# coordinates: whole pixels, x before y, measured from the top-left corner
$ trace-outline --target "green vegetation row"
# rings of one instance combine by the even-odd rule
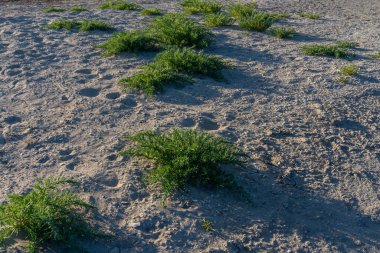
[[[92,20],[76,21],[64,19],[60,19],[58,20],[53,22],[44,27],[47,28],[57,30],[63,29],[70,30],[77,29],[82,32],[87,31],[97,30],[106,31],[110,31],[115,30],[111,25],[104,21],[98,20]]]

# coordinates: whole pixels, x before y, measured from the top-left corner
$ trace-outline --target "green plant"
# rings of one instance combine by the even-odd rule
[[[348,76],[357,75],[359,71],[359,67],[357,65],[351,64],[347,64],[349,65],[346,65],[340,68],[340,72],[345,76]]]
[[[63,29],[70,30],[81,27],[80,26],[80,22],[76,21],[63,19],[59,19],[51,23],[46,26],[45,27],[45,28],[57,30]]]
[[[43,8],[43,12],[47,13],[54,12],[62,12],[67,11],[63,8],[59,7],[48,7],[44,9]]]
[[[109,40],[99,45],[98,47],[104,49],[104,56],[110,56],[119,54],[123,52],[151,51],[155,51],[159,49],[158,41],[152,34],[144,30],[135,30],[137,31],[132,31],[115,33]]]
[[[8,202],[0,206],[0,243],[5,243],[7,238],[16,235],[21,235],[25,234],[28,241],[27,252],[32,253],[40,252],[38,247],[47,242],[60,242],[69,247],[78,250],[82,250],[75,242],[76,238],[81,237],[95,237],[100,234],[96,233],[89,225],[85,214],[90,209],[95,208],[84,201],[76,194],[68,190],[62,189],[63,185],[77,185],[78,183],[70,179],[62,178],[54,178],[52,177],[35,184],[33,189],[28,194],[24,195],[15,194],[8,197]]]
[[[238,3],[230,4],[229,7],[229,12],[230,16],[231,16],[238,19],[254,15],[257,11],[257,6],[256,2],[252,2],[248,3]]]
[[[223,5],[213,0],[184,0],[181,4],[184,8],[185,13],[192,14],[202,13],[203,14],[209,14],[214,13],[214,14],[218,13],[222,10],[223,6]]]
[[[222,80],[223,76],[221,70],[226,67],[226,63],[220,58],[215,56],[205,54],[202,52],[198,52],[192,49],[188,48],[170,48],[162,52],[157,55],[155,60],[156,64],[175,71],[189,75],[195,75],[200,74],[209,76],[216,79]]]
[[[211,232],[213,229],[213,224],[209,221],[204,218],[202,218],[200,222],[203,229],[207,232]]]
[[[314,19],[319,19],[320,17],[320,15],[315,13],[307,12],[302,12],[298,15],[301,17],[316,20]]]
[[[120,79],[119,82],[125,89],[138,89],[143,91],[149,96],[153,96],[157,92],[161,91],[164,85],[171,84],[179,85],[188,84],[192,82],[190,77],[186,75],[179,73],[174,70],[169,68],[165,68],[153,62],[153,63],[145,65],[140,72],[138,72],[133,76]]]
[[[104,9],[121,10],[134,10],[142,8],[138,5],[139,4],[129,2],[124,0],[110,0],[104,3],[99,6],[100,9]]]
[[[375,59],[380,59],[380,52],[377,52],[377,53],[370,56]]]
[[[355,42],[338,42],[335,44],[339,47],[344,48],[355,48],[359,46],[359,44]]]
[[[82,31],[91,31],[95,30],[106,31],[110,31],[115,30],[111,25],[104,21],[98,20],[84,20],[86,21],[81,21],[80,24],[79,30]]]
[[[74,6],[68,9],[70,10],[68,11],[73,12],[77,12],[88,11],[88,9],[82,6]]]
[[[212,41],[212,34],[207,28],[180,14],[176,13],[169,13],[162,16],[156,18],[150,25],[150,29],[156,37],[162,44],[175,46],[186,47],[186,46],[190,47],[203,48],[208,46]]]
[[[251,31],[253,30],[254,31],[263,32],[273,25],[274,19],[270,14],[263,12],[256,12],[255,14],[248,16],[244,16],[239,19],[239,26],[243,29]]]
[[[204,20],[207,26],[211,27],[228,26],[233,24],[234,23],[234,19],[231,18],[227,15],[223,13],[219,13],[217,14],[209,14],[206,16]]]
[[[277,27],[269,30],[269,33],[274,36],[278,38],[283,39],[292,38],[295,34],[296,33],[294,28],[290,27]]]
[[[314,56],[333,56],[337,58],[343,58],[348,56],[351,55],[349,51],[345,48],[342,48],[336,45],[308,45],[301,47],[301,50],[304,54]]]
[[[224,139],[210,134],[206,132],[199,132],[195,130],[189,130],[175,129],[165,133],[147,131],[126,137],[126,139],[135,142],[135,146],[126,150],[121,152],[121,155],[128,155],[153,161],[155,168],[144,177],[150,184],[159,184],[162,188],[164,199],[172,193],[185,188],[189,185],[204,186],[223,187],[234,190],[239,189],[236,182],[231,174],[228,174],[221,169],[221,164],[243,165],[245,154],[232,143]]]
[[[142,9],[144,10],[140,11],[140,14],[145,15],[150,15],[154,16],[157,15],[161,15],[162,13],[162,11],[158,8],[150,8],[148,9]]]

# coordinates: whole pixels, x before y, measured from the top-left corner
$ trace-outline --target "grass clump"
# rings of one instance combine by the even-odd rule
[[[214,14],[218,13],[222,10],[223,6],[223,5],[215,1],[211,0],[184,0],[181,4],[184,8],[184,12],[188,14],[196,14],[200,13],[205,14],[209,14],[214,13]]]
[[[111,31],[116,29],[111,26],[111,25],[104,21],[98,20],[84,20],[86,21],[81,21],[80,24],[79,30],[82,31],[91,31],[95,30],[106,31]]]
[[[28,242],[26,250],[29,253],[35,253],[40,252],[39,247],[46,242],[59,242],[70,248],[83,252],[83,249],[74,243],[77,237],[93,237],[99,235],[88,225],[85,213],[94,207],[84,201],[76,194],[68,190],[61,189],[66,185],[77,185],[78,183],[70,179],[62,178],[49,178],[35,184],[33,190],[26,195],[15,194],[8,197],[8,202],[0,206],[0,243],[5,244],[8,238],[19,235],[25,235]]]
[[[48,7],[44,9],[43,8],[43,12],[47,13],[54,12],[62,12],[66,11],[66,9],[59,7]]]
[[[169,13],[162,16],[156,18],[150,25],[150,30],[162,44],[171,46],[188,47],[204,48],[211,44],[212,40],[212,34],[209,29],[180,14],[176,13]]]
[[[290,27],[277,27],[269,30],[269,33],[274,36],[280,39],[286,39],[294,37],[295,33],[296,33],[294,28]]]
[[[142,70],[134,75],[130,77],[123,78],[118,82],[126,89],[138,89],[144,91],[148,96],[152,96],[156,93],[162,90],[164,85],[171,84],[181,85],[185,84],[189,84],[192,82],[190,77],[186,75],[179,73],[174,70],[169,68],[165,68],[153,62],[153,63],[144,66]]]
[[[308,45],[301,47],[301,51],[306,55],[315,56],[333,56],[337,58],[343,58],[348,56],[351,55],[347,49],[345,48],[340,47],[336,45]]]
[[[235,18],[238,19],[254,15],[257,11],[257,6],[256,2],[252,2],[248,3],[235,3],[230,5],[229,8],[229,12],[230,16]]]
[[[244,16],[239,19],[239,26],[243,29],[251,31],[263,32],[272,26],[273,22],[275,21],[273,17],[269,14],[264,12],[256,12],[255,14],[248,16]]]
[[[222,80],[223,76],[221,70],[226,67],[226,63],[222,59],[218,57],[206,54],[202,52],[198,52],[192,49],[186,48],[171,48],[164,51],[157,55],[155,60],[157,64],[166,68],[172,69],[178,72],[190,75],[200,75],[198,74],[206,75],[215,79]]]
[[[100,9],[104,9],[121,10],[136,10],[141,8],[138,4],[122,0],[110,0],[105,3],[104,3],[99,6]]]
[[[192,49],[186,48],[171,48],[158,54],[153,62],[144,66],[142,70],[133,76],[122,79],[118,82],[128,89],[139,89],[144,91],[147,95],[151,96],[155,93],[162,90],[163,86],[169,84],[175,84],[179,85],[188,84],[192,82],[191,76],[196,75],[206,75],[221,81],[223,78],[221,71],[226,65],[220,58],[213,56],[207,55],[202,52],[198,52]]]
[[[158,50],[159,47],[157,39],[150,33],[144,30],[135,30],[137,31],[132,31],[115,33],[109,40],[99,45],[98,47],[104,49],[104,56],[111,56],[119,54],[123,52],[153,51]]]
[[[219,13],[217,14],[209,14],[205,17],[204,22],[205,22],[207,26],[212,27],[228,26],[233,24],[234,23],[234,19],[233,19],[224,13]]]
[[[315,20],[320,18],[320,15],[315,13],[307,12],[302,12],[298,15],[301,17],[310,19]]]
[[[359,46],[359,43],[353,42],[347,42],[341,41],[343,42],[338,42],[335,44],[339,47],[344,48],[355,48]]]
[[[359,71],[359,67],[357,65],[353,64],[350,64],[346,65],[340,68],[340,73],[344,75],[345,76],[350,76],[357,75]]]
[[[207,232],[211,232],[213,229],[213,224],[209,221],[204,218],[202,218],[200,222],[201,223],[201,227]]]
[[[153,16],[162,15],[162,11],[158,8],[149,8],[147,9],[142,9],[144,10],[140,11],[140,14],[145,15],[151,15]]]
[[[70,10],[68,11],[73,12],[77,12],[88,11],[88,9],[82,6],[74,6],[68,9]]]
[[[135,146],[122,152],[121,155],[128,155],[149,160],[154,163],[155,168],[144,177],[148,183],[160,185],[163,192],[164,199],[168,197],[169,195],[185,188],[189,185],[212,187],[223,187],[234,190],[239,188],[233,176],[224,172],[221,168],[221,164],[243,165],[243,159],[244,153],[232,143],[222,138],[214,136],[206,132],[199,132],[195,130],[189,130],[175,129],[165,133],[150,131],[139,133],[125,138],[134,142]]]
[[[64,19],[60,19],[51,23],[44,27],[50,29],[59,30],[63,29],[70,30],[81,27],[80,26],[80,22],[71,20]]]
[[[380,52],[377,52],[377,53],[370,56],[375,59],[380,59]]]

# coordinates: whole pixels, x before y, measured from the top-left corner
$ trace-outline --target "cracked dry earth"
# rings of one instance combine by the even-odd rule
[[[43,29],[46,24],[59,18],[107,20],[119,30],[141,29],[151,18],[134,11],[97,10],[97,2],[87,1],[81,3],[89,7],[91,11],[79,13],[42,13],[48,2],[8,2],[0,4],[0,200],[5,201],[8,194],[27,192],[37,178],[53,175],[71,176],[81,181],[80,195],[99,206],[99,212],[95,221],[96,225],[116,236],[110,239],[83,243],[93,253],[164,252],[380,252],[380,124],[380,60],[369,57],[380,50],[380,2],[376,0],[359,1],[355,0],[259,0],[259,9],[291,13],[290,19],[278,22],[274,26],[293,26],[299,33],[294,39],[280,41],[264,33],[244,32],[237,26],[213,29],[216,42],[205,51],[233,62],[233,67],[224,71],[229,83],[220,83],[208,78],[200,78],[192,85],[181,88],[167,87],[163,93],[151,99],[137,91],[123,92],[115,83],[119,78],[135,73],[141,65],[153,59],[154,53],[125,54],[105,59],[94,46],[108,39],[111,33],[101,32],[80,33]],[[118,158],[117,153],[131,144],[121,140],[121,136],[149,129],[167,130],[173,127],[198,128],[223,136],[233,141],[252,157],[247,169],[225,168],[234,172],[238,181],[252,196],[253,204],[247,204],[222,191],[191,189],[170,199],[167,207],[161,206],[157,190],[146,188],[141,182],[142,175],[150,166],[134,160]],[[315,43],[332,43],[336,41],[355,41],[361,45],[352,51],[356,55],[346,60],[302,55],[298,47]],[[344,84],[337,82],[340,67],[348,63],[360,65],[360,73]],[[180,11],[176,1],[146,1],[140,3],[145,7],[157,6],[164,10]],[[322,15],[320,20],[301,19],[297,14],[301,11],[313,11]],[[199,223],[203,217],[212,222],[214,230],[206,233]],[[23,252],[19,242],[4,252]],[[66,8],[79,3],[72,0],[55,4]],[[47,252],[67,252],[57,246]]]

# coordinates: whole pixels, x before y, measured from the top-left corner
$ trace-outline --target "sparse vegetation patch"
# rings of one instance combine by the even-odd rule
[[[121,0],[110,0],[104,3],[99,6],[100,9],[104,9],[121,10],[136,10],[142,8],[137,4],[132,2]]]
[[[109,24],[103,21],[97,20],[91,20],[77,21],[62,19],[55,21],[46,26],[45,27],[45,28],[57,30],[64,29],[69,30],[78,29],[83,32],[86,31],[99,30],[103,31],[107,31],[114,30],[114,28]]]
[[[46,26],[45,27],[45,28],[57,30],[63,29],[70,30],[81,27],[80,26],[80,22],[71,20],[64,19],[60,19],[51,23]]]
[[[320,18],[320,15],[315,13],[307,12],[302,12],[298,15],[301,17],[310,19],[315,20]]]
[[[154,16],[161,15],[162,13],[162,11],[158,8],[150,8],[146,9],[142,9],[144,10],[140,11],[140,14],[145,15],[150,15]]]
[[[264,12],[257,12],[251,15],[241,17],[238,21],[239,25],[242,29],[252,31],[263,32],[272,26],[273,22],[275,21],[273,17],[269,14]]]
[[[352,54],[345,48],[340,47],[336,45],[307,45],[302,47],[301,46],[301,50],[304,54],[312,56],[332,56],[338,58],[343,58],[348,56]]]
[[[137,31],[132,31],[115,33],[109,40],[99,45],[98,47],[104,49],[104,56],[110,56],[119,54],[123,52],[151,51],[159,50],[158,40],[152,34],[147,31],[143,30],[135,30]]]
[[[29,253],[35,253],[40,252],[39,247],[43,244],[49,242],[59,242],[70,248],[83,252],[81,248],[76,243],[76,239],[82,237],[93,237],[97,235],[94,231],[88,224],[86,212],[94,207],[84,201],[76,194],[71,191],[61,188],[66,185],[77,185],[78,183],[72,180],[63,178],[49,178],[46,180],[35,184],[33,190],[25,195],[14,194],[8,197],[8,202],[0,206],[0,243],[5,244],[8,238],[15,236],[25,235],[28,242],[26,250]]]
[[[190,14],[196,14],[200,13],[205,14],[209,14],[214,13],[214,14],[218,13],[222,10],[223,6],[223,5],[213,0],[184,0],[181,4],[184,8],[184,12]]]
[[[340,68],[340,72],[345,76],[352,76],[358,74],[359,70],[359,67],[357,65],[353,64],[349,64],[347,65],[346,65]]]
[[[217,14],[209,14],[205,17],[204,22],[205,22],[207,26],[212,27],[228,26],[233,24],[235,20],[224,13],[219,13]]]
[[[175,46],[184,47],[190,47],[203,48],[208,46],[212,41],[212,35],[211,31],[204,26],[196,23],[192,20],[186,17],[181,14],[175,13],[169,13],[162,16],[156,18],[150,25],[150,30],[163,45]]]
[[[359,46],[359,43],[353,42],[346,42],[342,41],[344,42],[338,42],[335,44],[339,47],[344,48],[355,48]]]
[[[380,59],[380,52],[379,52],[375,54],[370,57],[377,59]]]
[[[235,17],[233,18],[239,19],[245,17],[253,16],[257,11],[257,6],[256,2],[251,2],[249,3],[238,3],[230,4],[228,10],[229,8],[229,12],[230,16]]]
[[[74,6],[68,9],[70,10],[68,11],[73,12],[77,12],[88,11],[88,9],[82,6]]]
[[[269,33],[274,36],[281,39],[286,39],[294,37],[295,33],[296,33],[294,28],[290,27],[277,27],[269,30]]]
[[[59,7],[48,7],[44,9],[43,8],[43,12],[47,13],[54,12],[62,12],[66,11],[66,9]]]
[[[224,172],[221,168],[221,164],[243,165],[243,161],[244,153],[232,143],[224,139],[210,134],[206,132],[200,132],[193,130],[174,129],[174,130],[164,133],[148,131],[126,137],[126,140],[132,141],[137,145],[122,152],[121,154],[146,159],[152,162],[156,167],[145,176],[146,180],[152,184],[158,184],[162,189],[164,198],[177,191],[185,188],[189,185],[211,187],[222,187],[234,190],[239,189],[233,176]]]

